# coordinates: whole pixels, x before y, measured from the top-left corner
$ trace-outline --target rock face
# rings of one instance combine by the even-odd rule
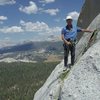
[[[65,79],[63,88],[62,89],[63,93],[61,98],[63,98],[60,100],[100,100],[100,86],[99,88],[100,82],[100,55],[99,51],[100,49],[99,44],[100,46],[100,41],[97,43],[86,52],[85,54],[74,67],[71,72],[68,78],[66,79]],[[96,47],[99,50],[95,50]],[[90,50],[92,49],[93,51]]]
[[[84,34],[78,43],[76,47],[76,63],[72,68],[70,72],[63,72],[64,64],[63,66],[63,61],[58,65],[57,66],[51,74],[44,85],[38,90],[34,97],[34,100],[100,100],[100,16],[99,12],[95,12],[98,13],[98,14],[91,23],[90,26],[88,22],[89,27],[88,28],[93,30],[96,29],[99,31],[96,31],[97,35],[90,40],[92,40],[91,43],[89,41],[92,34],[93,33],[84,33]],[[93,0],[86,0],[86,2],[93,2]],[[99,0],[94,0],[94,4],[98,2],[97,1],[99,2]],[[93,9],[96,11],[98,10]],[[87,7],[86,4],[85,6]]]
[[[82,28],[87,28],[93,20],[100,12],[100,0],[85,0],[85,2],[82,8],[78,21],[78,26]],[[78,40],[82,37],[83,33],[80,33],[78,37]]]
[[[87,28],[92,21],[100,12],[100,0],[85,0],[85,2],[82,8],[80,16],[79,15],[78,26],[79,26],[83,28]]]

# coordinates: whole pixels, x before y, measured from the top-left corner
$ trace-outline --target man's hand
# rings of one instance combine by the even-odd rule
[[[94,31],[89,30],[91,31],[88,32],[93,33]]]
[[[68,41],[64,39],[64,35],[62,33],[61,37],[65,44],[70,45],[72,45],[71,42]]]
[[[71,45],[71,42],[66,41],[67,46],[68,45]]]

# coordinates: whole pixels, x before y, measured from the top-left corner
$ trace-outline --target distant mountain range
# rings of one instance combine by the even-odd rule
[[[60,41],[53,42],[49,41],[41,41],[43,42],[40,41],[38,42],[29,42],[21,44],[18,44],[13,46],[9,46],[1,48],[0,49],[0,54],[8,53],[13,52],[27,51],[31,50],[36,51],[40,50],[42,48],[46,50],[47,52],[50,51],[57,51],[55,50],[60,51],[62,50],[62,42]]]
[[[32,61],[37,61],[35,62],[40,61],[42,61],[47,60],[50,55],[60,56],[61,55],[62,57],[63,48],[62,44],[64,43],[61,41],[41,41],[35,42],[29,41],[31,42],[27,42],[20,44],[16,44],[18,45],[4,47],[0,49],[0,59],[1,61],[5,61],[6,63],[6,58],[8,63],[8,58],[11,60],[12,59],[13,59],[12,61],[23,61],[21,60],[25,61],[27,60],[27,61],[31,60]],[[56,58],[58,58],[57,56]],[[61,56],[60,58],[62,58]],[[10,62],[11,62],[10,60],[9,63]]]

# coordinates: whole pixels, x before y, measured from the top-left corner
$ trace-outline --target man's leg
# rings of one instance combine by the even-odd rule
[[[64,46],[64,66],[67,67],[69,66],[66,64],[68,64],[68,60],[69,50],[69,46],[65,45],[67,46]]]
[[[74,65],[75,61],[75,45],[73,45],[70,47],[71,55],[71,65]]]

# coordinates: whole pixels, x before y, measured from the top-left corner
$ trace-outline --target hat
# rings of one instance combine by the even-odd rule
[[[66,19],[67,20],[71,19],[72,20],[74,19],[70,16],[67,16]]]

